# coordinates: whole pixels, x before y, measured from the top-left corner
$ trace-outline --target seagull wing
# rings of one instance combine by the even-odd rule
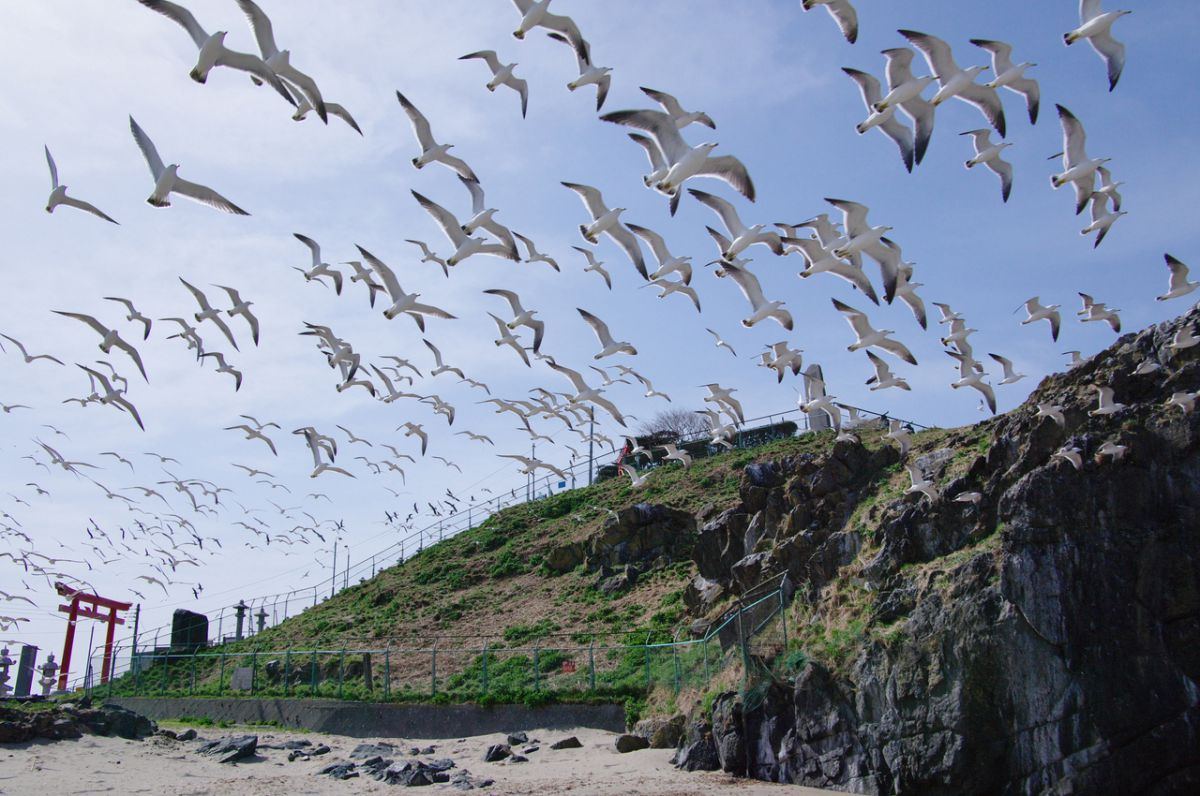
[[[601,116],[601,120],[646,131],[655,139],[669,164],[675,164],[693,149],[687,145],[673,119],[669,114],[652,110],[631,110],[607,113]]]
[[[520,315],[525,311],[521,304],[519,296],[514,292],[502,289],[488,289],[483,291],[484,293],[498,296],[504,298],[509,304],[514,316]]]
[[[876,344],[876,346],[895,355],[910,364],[914,365],[918,364],[916,359],[909,349],[903,344],[898,341],[887,338]]]
[[[767,303],[759,281],[755,275],[747,269],[728,263],[722,266],[728,276],[737,284],[744,296],[751,304],[755,311]]]
[[[604,203],[601,192],[597,189],[591,186],[576,183],[562,182],[562,185],[577,193],[580,197],[588,211],[592,214],[593,219],[598,219],[608,211],[608,207]]]
[[[457,218],[442,206],[413,190],[411,193],[421,206],[430,214],[443,230],[448,239],[457,247],[467,240],[467,235],[462,230]]]
[[[90,203],[70,196],[64,196],[61,203],[70,206],[83,210],[103,219],[115,224],[120,223],[106,214]]]
[[[132,134],[141,150],[153,177],[156,182],[165,170],[163,162],[153,142],[130,115],[130,125]],[[146,3],[147,0],[140,0]]]
[[[552,361],[547,361],[547,365],[552,369],[558,372],[570,380],[576,391],[581,393],[591,389],[578,372],[566,367],[559,365]]]
[[[56,164],[47,146],[44,146],[45,154],[50,173],[52,180],[52,190],[59,187],[59,178]]]
[[[1086,139],[1086,133],[1082,124],[1077,117],[1062,105],[1056,105],[1063,134],[1064,165],[1068,168],[1088,159],[1085,151]]]
[[[696,189],[689,189],[689,193],[699,201],[718,214],[731,236],[735,238],[745,234],[748,230],[741,220],[736,210],[731,203],[724,199]]]
[[[626,424],[623,416],[611,401],[602,397],[590,398],[590,402],[602,408],[606,411],[624,428]]]
[[[199,202],[231,214],[246,216],[251,215],[217,192],[212,188],[177,177],[171,192],[185,196]]]
[[[192,39],[198,48],[203,47],[210,35],[201,27],[190,11],[175,3],[164,0],[138,0],[141,4],[171,19],[184,28]]]
[[[897,31],[921,51],[934,75],[943,86],[951,75],[955,75],[961,71],[954,59],[950,45],[940,38],[928,34],[904,29]]]
[[[279,53],[273,34],[273,27],[269,18],[256,3],[251,0],[236,0],[238,5],[247,18],[251,26],[260,50],[264,59],[269,58]]]
[[[652,170],[657,171],[670,167],[657,142],[650,138],[636,133],[629,133],[629,138],[643,148],[649,160]]]
[[[423,338],[423,342],[432,353],[434,357],[436,366],[439,368],[444,367],[442,356],[440,350],[432,343],[426,339]]]
[[[920,164],[922,161],[930,141],[935,121],[935,105],[919,96],[916,96],[900,104],[902,111],[914,121],[915,163]]]
[[[825,201],[843,212],[843,223],[847,239],[851,239],[868,231],[867,217],[869,210],[866,206],[853,201],[826,197]]]
[[[752,202],[755,201],[755,188],[745,165],[736,157],[728,155],[709,157],[696,173],[700,175],[715,177],[724,181]]]
[[[397,90],[396,95],[408,118],[419,143],[425,151],[438,145],[433,137],[430,125],[427,118],[402,94]],[[471,174],[469,178],[475,178]]]
[[[607,347],[616,343],[606,323],[599,318],[583,309],[577,307],[577,310],[581,316],[591,327],[603,347]]]
[[[1010,162],[997,157],[986,162],[986,166],[1001,178],[1002,192],[1002,201],[1007,202],[1012,189],[1013,177],[1013,168]]]
[[[846,317],[852,329],[860,339],[874,332],[865,313],[858,310],[836,299],[831,299],[835,308]]]
[[[889,379],[892,375],[889,367],[886,362],[868,350],[866,353],[875,369],[875,375],[865,383],[880,383]]]
[[[683,116],[686,112],[676,98],[671,94],[642,86],[640,90],[660,105],[670,116],[675,117]]]
[[[626,253],[643,279],[649,279],[642,251],[634,235],[624,226],[618,223],[605,231],[607,235],[615,241]]]
[[[397,301],[404,293],[393,270],[372,254],[360,246],[356,246],[360,253],[380,278],[393,301]]]
[[[1173,291],[1183,287],[1188,281],[1189,270],[1188,266],[1170,254],[1164,254],[1165,261],[1170,271],[1169,286],[1169,291]]]
[[[460,57],[459,60],[476,59],[480,59],[485,61],[492,72],[494,74],[502,68],[495,50],[485,50],[470,53]]]
[[[1125,45],[1113,38],[1109,30],[1088,38],[1090,46],[1106,61],[1110,92],[1114,89],[1122,73],[1125,61]]]
[[[630,230],[648,243],[657,260],[660,264],[669,260],[672,256],[668,249],[664,238],[658,233],[650,229],[630,223],[626,225]]]
[[[1002,103],[995,89],[974,83],[954,96],[977,107],[1002,138],[1006,133],[1006,123]]]

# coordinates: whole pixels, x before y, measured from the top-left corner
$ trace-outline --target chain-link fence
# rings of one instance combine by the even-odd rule
[[[569,698],[640,696],[662,688],[677,694],[686,689],[707,690],[720,673],[739,667],[744,681],[787,649],[785,607],[790,594],[783,581],[775,580],[743,596],[699,638],[654,643],[649,633],[644,643],[611,643],[600,637],[548,637],[533,646],[453,643],[419,648],[392,646],[370,649],[296,649],[218,652],[142,651],[133,656],[116,651],[116,675],[105,684],[85,675],[74,685],[99,695],[330,698],[370,701],[536,701],[553,696]]]

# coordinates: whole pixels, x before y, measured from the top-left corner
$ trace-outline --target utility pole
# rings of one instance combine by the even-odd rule
[[[335,542],[333,550],[332,568],[331,577],[331,598],[334,596],[336,587],[336,574],[337,548],[338,540],[335,536]]]
[[[344,570],[344,579],[343,588],[348,588],[348,577],[350,565],[350,553],[349,546],[347,546],[346,551],[346,564]]]
[[[594,406],[589,406],[589,473],[588,482],[589,486],[593,484],[594,445]]]
[[[137,649],[140,615],[140,603],[135,605],[135,609],[133,624],[133,638],[131,646],[130,661],[131,670],[134,666],[134,660],[137,654]]]

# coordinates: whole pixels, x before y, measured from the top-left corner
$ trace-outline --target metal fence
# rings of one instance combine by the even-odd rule
[[[609,643],[579,636],[547,637],[534,646],[447,645],[413,648],[393,644],[369,649],[307,649],[171,652],[116,653],[117,672],[106,684],[99,684],[93,674],[100,666],[94,661],[73,686],[99,696],[166,696],[338,698],[368,701],[528,701],[551,697],[570,698],[642,696],[660,688],[677,694],[686,689],[708,690],[720,674],[739,664],[744,678],[757,662],[773,660],[787,649],[785,610],[790,594],[778,579],[743,598],[697,639],[654,642],[649,632],[645,643]]]

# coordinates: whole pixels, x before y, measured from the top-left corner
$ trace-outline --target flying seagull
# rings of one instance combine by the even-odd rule
[[[513,71],[518,63],[501,64],[496,52],[492,50],[482,50],[462,56],[458,60],[477,59],[484,60],[494,76],[487,82],[486,87],[490,92],[494,92],[498,86],[505,85],[516,91],[520,95],[522,115],[523,119],[526,115],[528,100],[528,84],[526,80],[515,77]]]
[[[858,20],[856,10],[849,0],[802,0],[802,9],[807,12],[818,6],[824,6],[836,23],[847,41],[852,44],[856,42],[858,34]]]
[[[130,127],[134,138],[142,152],[155,182],[154,190],[146,201],[154,207],[170,207],[169,194],[175,193],[205,204],[228,213],[245,216],[249,214],[209,187],[177,177],[178,163],[165,166],[154,144],[134,119],[130,116]]]
[[[412,159],[413,166],[419,169],[432,162],[439,162],[455,171],[463,178],[478,181],[478,178],[468,164],[460,158],[448,154],[448,150],[454,146],[450,144],[438,144],[433,137],[429,121],[404,95],[397,91],[396,95],[410,122],[422,150],[419,156]]]
[[[126,353],[138,368],[144,379],[148,382],[148,377],[140,355],[134,347],[121,338],[117,330],[106,327],[93,317],[89,315],[55,310],[55,314],[75,319],[87,325],[102,336],[102,340],[98,348],[107,355],[114,345]]]
[[[197,63],[189,74],[192,79],[202,84],[206,82],[209,73],[215,66],[222,66],[246,72],[251,76],[269,84],[292,105],[296,104],[290,92],[272,68],[262,59],[257,56],[228,49],[223,43],[228,31],[220,31],[210,34],[200,26],[192,13],[178,4],[164,0],[138,0],[141,4],[167,17],[183,27],[199,50]]]
[[[960,135],[972,135],[975,151],[975,155],[965,162],[965,167],[969,169],[981,164],[986,166],[1001,178],[1002,201],[1007,202],[1012,189],[1013,173],[1012,164],[999,157],[1003,149],[1012,145],[1009,141],[993,144],[990,140],[991,131],[986,128],[982,128],[961,133]]]
[[[1036,125],[1040,101],[1040,87],[1036,80],[1024,76],[1024,70],[1037,65],[1029,62],[1014,64],[1011,57],[1012,46],[1006,42],[982,39],[970,39],[972,44],[988,51],[991,55],[994,78],[983,86],[993,89],[1003,87],[1025,97],[1030,123]]]
[[[1125,62],[1125,46],[1111,36],[1111,27],[1119,18],[1133,12],[1126,10],[1103,12],[1101,8],[1101,0],[1079,0],[1080,26],[1064,34],[1064,43],[1068,46],[1082,39],[1087,39],[1092,47],[1106,63],[1110,92],[1114,89],[1121,75]]]
[[[105,220],[115,224],[119,223],[90,203],[71,197],[67,195],[67,186],[59,184],[59,177],[56,164],[47,146],[45,146],[45,154],[52,181],[52,191],[47,199],[46,212],[51,214],[57,206],[63,205],[83,210]]]
[[[843,67],[843,72],[853,79],[859,87],[860,92],[869,112],[868,118],[854,127],[860,136],[875,126],[896,143],[907,171],[912,172],[914,160],[914,145],[913,132],[895,116],[895,106],[890,106],[882,111],[875,110],[875,105],[883,100],[880,81],[871,74],[855,69]]]
[[[246,16],[254,34],[264,61],[271,70],[288,84],[295,86],[311,108],[315,110],[324,123],[328,124],[328,108],[315,81],[311,77],[292,66],[290,62],[290,50],[279,50],[274,38],[272,21],[253,0],[236,0],[239,7]]]

